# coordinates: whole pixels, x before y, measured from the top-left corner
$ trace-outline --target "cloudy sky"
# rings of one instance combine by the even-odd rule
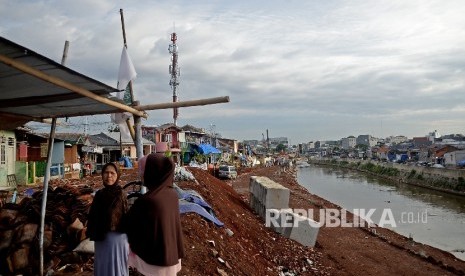
[[[179,100],[192,100],[229,95],[230,103],[180,109],[178,125],[191,124],[208,130],[213,129],[224,137],[236,139],[261,139],[268,129],[270,137],[288,136],[292,144],[318,140],[334,140],[351,135],[370,134],[380,138],[391,135],[422,136],[437,129],[442,134],[465,133],[465,6],[462,0],[346,0],[304,1],[300,0],[226,1],[164,1],[64,0],[50,1],[0,0],[0,35],[52,59],[60,63],[65,40],[70,42],[67,64],[70,68],[110,85],[116,87],[119,63],[123,43],[119,10],[123,8],[129,53],[139,75],[134,83],[135,98],[143,104],[170,102],[172,97],[168,71],[170,35],[174,30],[178,34],[179,63],[181,74],[178,96]],[[172,121],[172,110],[149,111],[149,119],[142,124],[157,125]],[[95,131],[104,131],[110,116],[90,116]],[[73,122],[83,122],[83,118],[76,118]]]

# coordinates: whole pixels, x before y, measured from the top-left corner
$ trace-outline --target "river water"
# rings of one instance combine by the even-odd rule
[[[365,175],[354,171],[312,165],[305,168],[299,168],[297,174],[297,181],[310,192],[330,201],[351,212],[365,213],[374,223],[394,231],[407,237],[411,237],[414,241],[426,244],[450,252],[460,259],[465,260],[465,202],[465,198],[405,184],[399,184]]]

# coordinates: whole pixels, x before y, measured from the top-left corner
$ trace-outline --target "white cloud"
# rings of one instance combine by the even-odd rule
[[[74,69],[115,87],[121,48],[123,43],[119,10],[123,8],[129,51],[139,76],[134,84],[136,98],[144,104],[172,101],[168,75],[170,33],[176,31],[178,35],[179,63],[181,70],[181,84],[178,91],[179,101],[229,95],[231,103],[180,109],[179,124],[188,123],[205,128],[213,122],[224,136],[240,139],[260,139],[263,132],[270,128],[272,136],[289,136],[295,143],[321,139],[337,139],[357,134],[422,136],[435,129],[443,133],[463,132],[465,92],[465,16],[465,5],[460,1],[419,0],[331,1],[308,2],[304,1],[124,1],[0,1],[0,35],[59,62],[65,39],[71,42],[67,65]],[[147,124],[161,124],[172,120],[172,110],[151,111]]]

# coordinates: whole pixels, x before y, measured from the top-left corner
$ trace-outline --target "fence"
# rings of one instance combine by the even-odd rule
[[[25,162],[19,161],[16,162],[15,171],[16,176],[18,185],[22,185],[33,184],[43,181],[45,175],[46,167],[46,161],[39,161]],[[64,164],[52,164],[50,170],[50,174],[51,178],[62,178],[64,175]]]

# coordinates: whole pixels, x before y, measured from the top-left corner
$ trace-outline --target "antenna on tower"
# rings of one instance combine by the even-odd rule
[[[170,44],[168,49],[170,54],[171,54],[171,63],[169,67],[169,72],[171,76],[170,82],[169,83],[172,89],[173,95],[173,102],[177,102],[177,87],[179,83],[180,70],[178,66],[178,50],[176,42],[177,40],[177,36],[175,32],[174,31],[171,35],[171,44]],[[174,106],[173,111],[173,117],[174,125],[177,125],[178,112],[178,108]]]

